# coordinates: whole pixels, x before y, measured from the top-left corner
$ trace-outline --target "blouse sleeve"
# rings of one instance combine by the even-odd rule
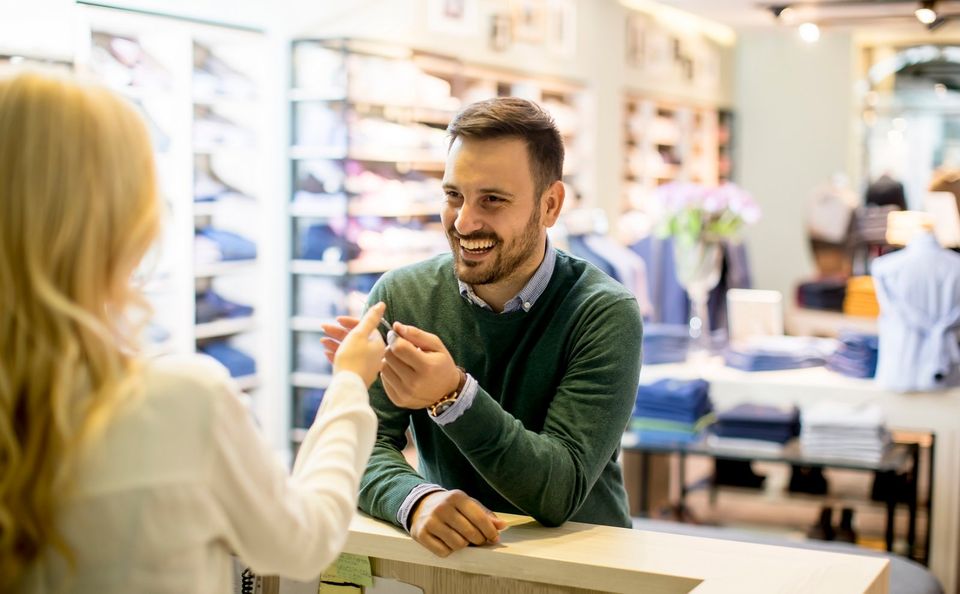
[[[300,580],[312,580],[335,559],[345,543],[349,524],[357,506],[359,481],[373,446],[376,430],[376,417],[369,405],[367,390],[360,377],[350,371],[336,374],[326,392],[316,418],[300,448],[292,475],[288,474],[260,434],[234,390],[225,383],[222,397],[217,399],[213,433],[213,457],[209,475],[216,504],[224,515],[225,539],[234,552],[256,573],[284,576]]]

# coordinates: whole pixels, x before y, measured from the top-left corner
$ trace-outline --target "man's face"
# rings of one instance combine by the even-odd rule
[[[546,240],[525,142],[517,138],[504,138],[484,140],[457,138],[452,145],[447,158],[443,183],[446,196],[442,219],[453,254],[456,273],[460,280],[471,285],[489,285],[532,274],[542,257],[542,246]]]

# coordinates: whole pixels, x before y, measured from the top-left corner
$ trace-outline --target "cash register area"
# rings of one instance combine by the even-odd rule
[[[448,250],[439,216],[448,122],[462,106],[495,96],[519,96],[535,101],[553,116],[565,140],[567,200],[560,220],[549,232],[554,245],[595,265],[635,294],[644,317],[643,366],[633,415],[623,436],[621,458],[637,535],[654,534],[665,541],[616,540],[585,552],[574,538],[591,527],[564,528],[572,552],[549,556],[554,532],[517,520],[502,551],[464,550],[468,563],[436,565],[403,536],[358,516],[342,563],[312,585],[238,578],[236,587],[293,592],[651,591],[960,592],[960,163],[960,27],[958,2],[824,2],[769,5],[741,0],[370,0],[350,2],[90,1],[0,2],[0,64],[41,64],[90,75],[127,98],[149,123],[166,207],[164,235],[141,270],[155,314],[145,338],[150,354],[205,352],[229,369],[277,455],[290,463],[333,373],[319,342],[323,322],[361,311],[372,286],[383,272]],[[683,539],[724,544],[746,556],[739,577],[703,571],[702,581],[642,582],[654,574],[688,575],[702,569],[629,566],[630,551],[665,550],[696,558]],[[830,554],[855,555],[883,575],[860,582],[837,579],[766,589],[757,580],[769,567],[821,567]],[[497,580],[479,588],[427,586],[394,567],[406,563]],[[776,544],[777,560],[750,554]],[[580,581],[555,576],[580,573]]]

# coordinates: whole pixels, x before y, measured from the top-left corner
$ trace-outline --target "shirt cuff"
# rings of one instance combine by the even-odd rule
[[[428,483],[422,483],[413,488],[404,500],[397,514],[397,520],[402,527],[409,532],[410,528],[408,523],[412,511],[418,501],[428,494],[433,492],[444,491],[445,489],[439,485]]]
[[[464,387],[456,401],[449,408],[439,415],[435,417],[429,416],[433,421],[441,426],[451,423],[459,418],[470,408],[476,396],[478,388],[478,382],[469,374],[465,374],[466,379]]]

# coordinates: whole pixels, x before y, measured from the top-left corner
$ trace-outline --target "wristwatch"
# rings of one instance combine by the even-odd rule
[[[438,417],[449,409],[455,404],[461,393],[466,382],[466,373],[464,369],[458,366],[457,368],[460,374],[460,379],[457,387],[450,393],[446,395],[436,402],[427,407],[429,414],[433,417]]]

